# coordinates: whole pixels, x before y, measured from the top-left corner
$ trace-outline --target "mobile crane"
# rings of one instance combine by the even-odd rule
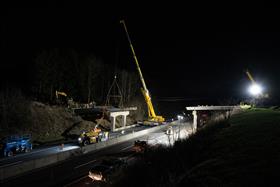
[[[262,90],[261,88],[256,82],[251,74],[247,69],[246,72],[246,73],[249,79],[252,83],[252,84],[249,88],[249,92],[253,95],[257,97],[258,97],[262,94]]]
[[[249,79],[252,83],[251,87],[249,89],[250,93],[260,99],[261,98],[268,98],[268,94],[266,93],[265,95],[262,91],[262,89],[257,83],[254,79],[250,72],[247,69],[245,72],[247,75]]]
[[[133,57],[135,61],[140,78],[142,85],[142,86],[141,90],[146,102],[148,110],[148,121],[145,121],[144,124],[150,124],[161,123],[165,121],[165,119],[161,116],[157,116],[154,110],[154,109],[149,92],[148,90],[144,79],[138,62],[133,46],[129,35],[127,29],[126,25],[124,20],[121,20],[120,22],[123,26],[129,43],[131,51],[132,51]]]
[[[248,91],[253,95],[253,97],[249,103],[251,104],[245,104],[243,101],[240,105],[240,107],[245,109],[247,108],[251,108],[251,107],[256,105],[259,104],[264,101],[263,99],[269,98],[269,95],[267,93],[263,93],[263,91],[262,89],[255,80],[252,75],[249,71],[250,70],[246,70],[245,72],[249,80],[251,81],[252,85],[250,86]]]
[[[256,84],[256,82],[249,71],[247,69],[245,72],[247,75],[250,81],[254,84]]]

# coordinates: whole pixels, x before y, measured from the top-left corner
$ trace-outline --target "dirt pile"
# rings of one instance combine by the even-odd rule
[[[94,128],[97,124],[103,130],[111,130],[111,124],[110,117],[107,115],[103,118],[99,116],[92,117],[88,119],[75,114],[74,114],[72,110],[61,106],[44,104],[40,102],[35,101],[31,101],[24,99],[19,100],[19,99],[12,103],[11,101],[4,103],[1,104],[7,108],[2,107],[0,111],[2,115],[0,117],[0,136],[3,137],[10,135],[17,134],[31,134],[33,141],[40,143],[50,142],[58,140],[76,138],[83,131],[87,131]],[[133,111],[131,115],[127,116],[127,125],[133,124],[136,122],[133,117]],[[122,118],[117,116],[116,121],[116,128],[122,127]]]
[[[54,106],[46,105],[42,103],[38,102],[31,102],[30,108],[31,114],[32,124],[30,130],[33,135],[33,139],[42,142],[60,139],[65,138],[76,138],[83,131],[87,131],[94,128],[97,124],[102,130],[111,130],[111,123],[110,118],[106,114],[104,118],[100,117],[95,119],[86,120],[79,116],[74,114],[71,109],[66,108],[59,106]],[[117,116],[116,121],[116,128],[122,127],[122,118]],[[135,123],[135,120],[131,117],[127,115],[127,125],[131,125]]]
[[[46,105],[42,103],[36,102],[31,102],[30,108],[31,114],[32,124],[30,130],[32,133],[34,140],[41,141],[48,141],[63,138],[69,134],[79,134],[83,130],[87,130],[91,129],[95,127],[95,123],[88,121],[84,120],[79,116],[73,114],[71,110],[63,107],[57,106],[52,106]]]

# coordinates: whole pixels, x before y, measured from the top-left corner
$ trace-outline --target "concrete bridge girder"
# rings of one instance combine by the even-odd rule
[[[226,111],[225,117],[226,118],[224,119],[229,118],[230,114],[230,111],[232,111],[236,109],[240,109],[240,106],[194,106],[190,107],[186,107],[187,110],[194,111],[192,112],[193,116],[193,124],[192,129],[194,134],[195,133],[197,129],[197,111],[202,111],[203,109],[203,111],[207,110],[216,111]]]
[[[120,111],[112,112],[111,110],[110,115],[110,116],[112,120],[112,127],[111,129],[113,132],[117,130],[115,126],[116,124],[116,119],[118,116],[122,116],[122,127],[125,127],[126,125],[126,119],[129,114],[129,111]]]

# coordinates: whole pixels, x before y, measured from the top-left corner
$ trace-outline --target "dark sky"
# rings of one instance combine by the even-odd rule
[[[14,81],[23,74],[25,79],[18,80],[21,84],[30,81],[24,70],[27,67],[31,66],[30,62],[40,49],[63,48],[72,48],[81,52],[92,53],[102,57],[105,62],[132,70],[136,70],[123,29],[119,23],[119,19],[125,19],[133,44],[149,90],[154,95],[159,99],[181,99],[185,100],[202,99],[212,99],[221,100],[231,98],[241,98],[247,95],[245,90],[249,82],[244,71],[248,68],[256,80],[263,84],[266,90],[272,97],[277,98],[280,93],[278,86],[280,79],[279,69],[280,51],[280,32],[277,9],[231,9],[230,4],[223,7],[208,7],[204,8],[187,6],[183,7],[179,5],[170,7],[146,9],[142,7],[136,10],[132,8],[127,11],[112,11],[103,7],[102,9],[97,6],[88,8],[68,8],[64,7],[56,8],[8,8],[1,14],[1,46],[2,50],[1,78],[13,77]]]

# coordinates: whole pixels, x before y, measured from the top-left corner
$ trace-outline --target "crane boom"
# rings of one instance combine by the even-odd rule
[[[151,101],[151,98],[148,90],[143,76],[137,59],[132,43],[125,24],[124,20],[121,20],[120,22],[123,26],[129,43],[131,51],[132,51],[133,57],[135,61],[140,78],[143,87],[141,90],[144,96],[148,109],[148,113],[149,119],[150,121],[159,122],[163,122],[165,119],[161,116],[157,116],[155,113],[153,105]]]
[[[249,92],[255,96],[255,97],[260,99],[261,98],[267,98],[269,97],[268,93],[263,93],[262,88],[255,80],[252,75],[249,71],[250,70],[246,70],[245,72],[247,75],[249,79],[252,83],[251,87],[249,88]]]
[[[254,84],[256,83],[253,77],[249,71],[247,70],[246,69],[246,73],[251,82]]]
[[[149,91],[148,90],[146,86],[146,84],[141,71],[136,55],[131,41],[130,37],[128,33],[127,28],[123,19],[122,21],[121,19],[120,23],[123,24],[127,38],[129,42],[131,51],[132,51],[133,57],[135,61],[137,68],[140,78],[140,79],[142,83],[143,88],[145,91]]]

